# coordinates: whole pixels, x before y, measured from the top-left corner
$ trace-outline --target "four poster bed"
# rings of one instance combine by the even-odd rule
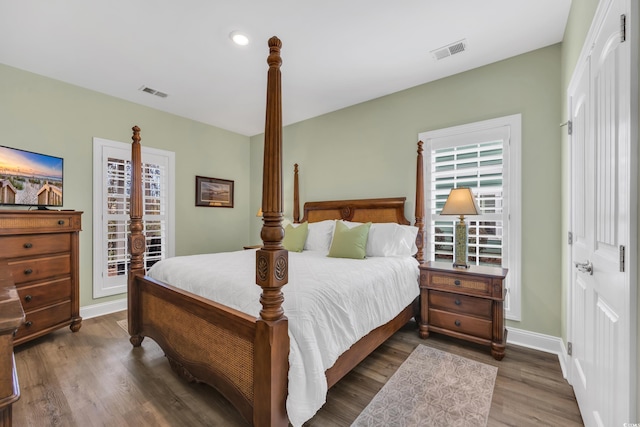
[[[405,197],[304,203],[303,219],[299,218],[298,170],[296,165],[294,179],[294,222],[309,227],[309,237],[337,220],[347,221],[353,226],[368,222],[415,229],[414,257],[375,256],[362,260],[330,258],[326,252],[307,250],[289,253],[282,245],[285,234],[282,225],[282,136],[280,82],[280,40],[274,37],[269,40],[268,73],[262,206],[264,224],[261,233],[263,248],[229,253],[173,258],[159,262],[147,273],[144,267],[145,238],[143,234],[140,129],[133,127],[130,243],[131,261],[128,282],[128,321],[131,344],[141,346],[144,337],[150,337],[162,348],[175,371],[189,380],[207,383],[224,395],[251,425],[271,426],[302,425],[320,406],[299,413],[299,406],[304,406],[304,387],[321,396],[311,396],[322,404],[327,390],[418,313],[418,263],[423,261],[423,210],[422,143],[418,144],[415,227],[404,217]],[[228,283],[222,285],[220,292],[233,294],[230,302],[221,303],[218,298],[190,287],[190,283],[176,285],[180,279],[213,281],[213,276],[224,275],[199,272],[201,266],[213,262],[204,257],[216,257],[231,270]],[[334,307],[322,301],[320,309],[303,305],[304,301],[315,299],[315,295],[335,292],[321,274],[329,272],[328,276],[339,276],[348,282],[335,285],[338,302]],[[323,367],[321,384],[307,378],[299,388],[297,371],[312,359],[325,359],[318,362]],[[388,276],[375,277],[373,263],[385,263],[383,269],[396,268],[394,276],[401,276],[403,284],[392,285]],[[315,318],[326,317],[329,323],[337,323],[337,318],[344,317],[345,324],[334,329],[315,324]],[[366,308],[367,313],[343,311],[343,301],[351,301]],[[369,304],[379,305],[382,320],[369,320]],[[177,270],[178,259],[188,259],[185,271]],[[320,291],[307,291],[308,281],[315,281]],[[373,302],[364,304],[362,294],[371,294]],[[358,291],[354,282],[363,280],[365,286]],[[321,351],[306,354],[305,347]],[[303,276],[302,270],[311,270],[310,277]],[[353,326],[363,319],[366,326]],[[346,338],[352,328],[360,329]],[[340,289],[345,289],[352,294],[340,294]],[[337,345],[331,340],[337,337],[341,342]],[[358,265],[367,266],[362,273]]]

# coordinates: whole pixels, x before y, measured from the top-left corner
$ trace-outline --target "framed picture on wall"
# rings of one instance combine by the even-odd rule
[[[221,179],[198,176],[196,176],[196,206],[213,207],[224,207],[233,208],[234,200],[234,181]]]

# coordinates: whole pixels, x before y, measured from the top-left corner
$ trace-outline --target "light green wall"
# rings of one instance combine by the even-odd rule
[[[404,196],[408,198],[406,217],[414,219],[416,142],[419,133],[518,113],[522,113],[522,189],[523,193],[522,284],[522,322],[507,322],[518,328],[555,336],[561,334],[561,249],[559,236],[561,228],[560,97],[560,45],[555,45],[506,60],[285,127],[283,137],[285,216],[292,216],[292,188],[293,164],[299,162],[301,203],[312,200]],[[263,135],[251,137],[251,210],[256,211],[260,205]],[[252,241],[259,242],[260,220],[252,221]],[[283,80],[286,79],[286,44],[283,48]]]
[[[92,214],[93,173],[92,162],[92,138],[96,137],[129,143],[131,139],[131,126],[138,125],[142,130],[142,145],[176,152],[176,255],[240,249],[249,239],[249,214],[250,175],[248,159],[250,155],[249,138],[200,123],[6,66],[0,64],[0,144],[63,157],[64,161],[64,208],[83,211],[83,230],[80,234],[80,304],[84,306],[119,299],[122,295],[94,300],[92,296]],[[195,207],[195,175],[235,180],[234,209]]]

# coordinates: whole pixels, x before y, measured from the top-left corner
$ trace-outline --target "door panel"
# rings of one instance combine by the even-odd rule
[[[574,318],[573,343],[573,356],[574,371],[577,380],[573,384],[575,393],[580,395],[582,400],[586,400],[586,394],[587,380],[586,369],[587,361],[585,360],[587,335],[586,326],[587,298],[587,291],[586,284],[577,277],[573,294],[573,314]]]
[[[569,374],[569,380],[572,384],[581,409],[589,407],[588,385],[590,381],[588,374],[592,361],[590,357],[593,346],[592,335],[588,329],[588,324],[592,293],[583,275],[578,274],[578,270],[573,267],[575,262],[585,262],[592,252],[593,232],[592,222],[593,212],[587,208],[593,205],[591,198],[593,186],[592,148],[593,140],[589,126],[592,126],[590,95],[590,58],[587,58],[580,68],[574,83],[574,91],[570,93],[572,130],[571,143],[571,201],[573,240],[572,251],[572,276],[570,294],[570,319],[572,350],[571,368]]]
[[[569,376],[586,426],[614,426],[629,422],[632,411],[630,404],[631,384],[629,379],[631,346],[630,331],[630,303],[629,274],[622,269],[620,260],[621,246],[630,247],[630,187],[628,121],[630,98],[628,87],[629,43],[622,43],[620,35],[620,17],[625,7],[625,0],[609,0],[602,24],[597,31],[592,51],[572,83],[569,95],[575,131],[571,138],[571,191],[572,227],[576,237],[571,248],[573,270],[570,288],[570,337],[574,350]]]

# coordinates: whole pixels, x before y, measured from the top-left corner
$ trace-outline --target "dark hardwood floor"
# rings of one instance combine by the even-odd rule
[[[66,328],[16,348],[15,353],[22,398],[13,406],[13,426],[44,426],[247,426],[234,410],[212,387],[200,384],[189,384],[174,374],[159,347],[151,339],[145,339],[141,348],[133,349],[129,342],[127,333],[115,322],[127,317],[125,311],[83,321],[82,329],[74,334]],[[491,357],[487,348],[435,335],[423,341],[417,335],[415,324],[411,322],[379,348],[330,390],[325,405],[307,425],[312,426],[349,426],[352,422],[419,343],[499,367],[488,426],[581,426],[582,422],[572,389],[563,378],[557,356],[508,344],[506,356],[500,363]]]

